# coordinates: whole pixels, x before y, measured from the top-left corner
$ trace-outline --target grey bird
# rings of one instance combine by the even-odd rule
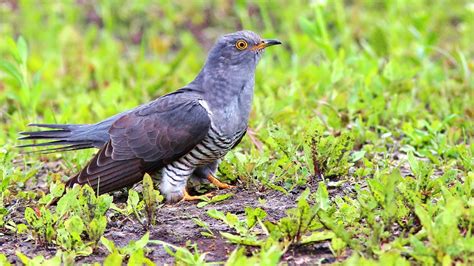
[[[168,202],[196,199],[187,193],[185,189],[187,181],[192,175],[208,179],[219,188],[229,188],[227,184],[219,182],[214,176],[221,158],[230,150],[237,145],[246,133],[254,90],[255,69],[266,47],[282,43],[277,40],[264,40],[252,31],[240,31],[221,36],[210,51],[204,66],[192,82],[176,91],[158,98],[148,103],[116,115],[95,124],[30,124],[30,126],[50,128],[44,131],[22,132],[21,140],[51,140],[48,142],[28,144],[19,147],[30,147],[55,145],[60,146],[42,151],[48,152],[65,151],[93,148],[99,148],[98,152],[81,171],[67,181],[68,187],[77,184],[88,184],[99,193],[105,193],[130,186],[142,180],[145,173],[150,174],[155,181],[159,183],[159,189]]]

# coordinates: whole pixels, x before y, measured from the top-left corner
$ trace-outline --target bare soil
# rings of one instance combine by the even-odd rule
[[[301,193],[300,188],[286,195],[273,190],[259,192],[254,189],[235,188],[230,190],[222,191],[218,193],[235,193],[232,197],[224,201],[198,208],[195,202],[183,202],[173,205],[166,205],[159,209],[156,224],[149,229],[150,239],[159,240],[179,246],[185,246],[187,242],[196,243],[201,253],[205,251],[207,260],[211,262],[223,262],[237,246],[220,237],[220,232],[236,233],[222,222],[209,217],[206,213],[208,209],[216,209],[225,213],[231,212],[243,218],[245,206],[260,207],[266,211],[270,220],[275,221],[285,216],[285,210],[294,206],[296,197]],[[21,264],[14,252],[18,250],[30,257],[41,255],[52,257],[56,252],[56,248],[40,245],[25,236],[21,237],[4,232],[0,232],[0,253],[5,254],[12,263],[19,265]],[[325,242],[309,245],[293,247],[281,258],[290,265],[308,265],[318,263],[328,263],[336,261]],[[117,246],[124,246],[131,240],[139,240],[146,232],[145,228],[133,217],[125,217],[120,215],[109,221],[105,237],[114,241]],[[166,263],[172,264],[175,260],[159,245],[149,245],[147,256],[159,265]],[[78,257],[76,263],[83,263],[102,262],[109,252],[100,243],[94,253],[86,257]],[[12,217],[15,222],[24,224],[23,215],[27,202],[18,203],[9,207],[15,208],[15,213]],[[216,238],[210,238],[200,235],[205,230],[193,222],[192,218],[198,218],[208,223]],[[125,204],[127,195],[118,195],[116,205]],[[265,204],[260,204],[258,199],[263,199]],[[249,253],[253,250],[249,248]]]
[[[295,200],[304,188],[297,188],[286,195],[280,192],[263,187],[257,188],[253,187],[249,188],[238,187],[228,190],[220,191],[216,194],[233,193],[232,197],[221,202],[208,205],[202,208],[197,208],[197,202],[183,202],[173,205],[165,205],[158,209],[156,224],[149,229],[150,239],[163,241],[178,246],[184,246],[188,243],[196,243],[200,252],[206,252],[206,261],[219,263],[225,261],[237,245],[230,243],[221,237],[219,232],[236,233],[221,221],[213,219],[207,215],[207,210],[214,208],[224,213],[231,212],[243,219],[245,206],[259,207],[265,210],[270,221],[276,221],[285,216],[285,211],[295,206]],[[0,253],[4,253],[13,264],[22,265],[15,253],[18,250],[30,257],[42,255],[48,258],[54,256],[57,250],[54,246],[49,247],[39,244],[25,236],[18,236],[8,231],[2,232],[0,228]],[[306,245],[294,246],[282,256],[282,261],[290,265],[308,265],[332,263],[337,260],[330,251],[328,241]],[[111,215],[114,211],[110,210],[108,214],[110,219],[104,236],[114,241],[117,246],[124,246],[132,240],[139,240],[147,231],[133,216]],[[37,173],[34,182],[26,182],[24,191],[47,191],[48,187],[47,176],[56,173],[67,176],[69,174],[62,162],[43,160],[43,166]],[[355,180],[351,179],[333,187],[329,181],[328,186],[330,197],[341,196],[350,196],[353,192],[353,187],[357,182],[362,187],[366,187],[364,180]],[[148,245],[147,256],[159,265],[166,263],[171,264],[175,261],[160,245]],[[11,209],[11,219],[17,223],[26,223],[23,219],[24,210],[26,206],[32,206],[31,202],[14,200],[16,201],[8,203],[7,208]],[[102,262],[109,252],[100,243],[92,255],[85,257],[78,257],[76,261],[78,264],[85,263]],[[200,233],[205,230],[194,223],[192,218],[197,218],[207,223],[212,231],[215,237],[209,238],[204,236]],[[393,160],[405,162],[398,166],[401,170],[403,176],[409,176],[411,172],[401,153],[395,153]],[[127,193],[114,192],[114,202],[120,207],[126,204]],[[307,185],[314,191],[317,187],[317,180],[309,180]],[[247,248],[249,254],[256,249],[251,247]],[[350,251],[348,250],[343,257],[350,256]]]

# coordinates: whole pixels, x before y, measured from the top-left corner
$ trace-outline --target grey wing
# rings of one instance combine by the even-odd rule
[[[132,185],[142,179],[144,173],[156,170],[186,154],[202,141],[207,134],[211,124],[209,116],[205,108],[200,105],[198,99],[188,99],[173,94],[158,99],[146,106],[122,117],[113,123],[109,131],[110,140],[94,157],[83,170],[69,180],[67,184],[71,186],[76,183],[90,185],[101,194]]]

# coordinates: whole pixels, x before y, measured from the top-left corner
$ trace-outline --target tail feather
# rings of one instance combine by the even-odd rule
[[[31,123],[27,125],[33,127],[37,127],[52,128],[56,128],[65,129],[63,130],[69,129],[67,130],[81,126],[84,126],[80,124],[47,124],[35,123]]]
[[[69,136],[70,136],[71,132],[67,130],[50,130],[46,131],[39,131],[25,132],[21,132],[18,134],[23,135],[24,135],[24,137],[20,137],[19,140],[24,140],[45,139],[56,139],[65,138]]]
[[[34,153],[49,153],[61,151],[68,151],[92,148],[97,146],[97,142],[93,142],[95,141],[81,136],[84,131],[84,127],[88,125],[59,124],[29,124],[29,126],[47,128],[51,130],[19,132],[23,136],[17,139],[22,140],[50,140],[46,142],[25,144],[16,147],[21,148],[55,146],[60,146],[56,147],[34,151]]]
[[[28,154],[34,154],[36,153],[47,154],[59,152],[71,151],[85,149],[94,148],[94,146],[85,144],[78,144],[76,145],[71,145],[60,147],[51,148],[38,150],[31,151],[25,152]],[[33,145],[29,146],[27,147],[36,147]],[[24,147],[18,146],[16,146],[22,148]]]
[[[59,140],[55,140],[57,141],[53,141],[40,143],[27,144],[21,145],[16,146],[19,148],[39,147],[49,146],[53,146],[68,145],[70,145],[66,147],[75,146],[77,146],[88,145],[83,141],[74,142],[76,141]],[[92,148],[93,146],[89,144]]]

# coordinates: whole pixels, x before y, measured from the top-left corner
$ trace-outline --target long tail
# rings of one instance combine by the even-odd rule
[[[47,153],[85,149],[101,146],[102,143],[99,143],[95,140],[84,136],[88,129],[89,125],[59,124],[29,124],[29,126],[44,128],[48,128],[51,130],[37,131],[23,132],[19,133],[24,136],[19,138],[19,140],[47,140],[47,142],[27,144],[18,146],[20,148],[33,147],[58,146],[57,147],[39,150],[34,152]]]

